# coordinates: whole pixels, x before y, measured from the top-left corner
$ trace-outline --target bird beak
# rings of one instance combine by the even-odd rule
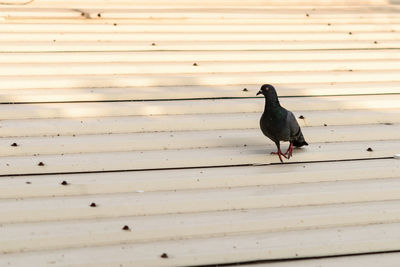
[[[256,94],[256,96],[263,93],[262,92],[261,90],[257,92],[259,93]]]

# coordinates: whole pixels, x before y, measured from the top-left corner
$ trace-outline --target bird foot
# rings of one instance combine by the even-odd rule
[[[291,159],[289,158],[292,157],[293,148],[293,144],[291,142],[290,144],[287,151],[282,155],[287,155],[287,159]]]
[[[281,155],[287,159],[288,159],[287,155],[286,154],[288,153],[283,153],[280,151],[276,152],[271,152],[272,155],[279,155],[277,156]]]
[[[282,157],[280,156],[286,157],[284,158],[288,159],[286,155],[284,155],[279,149],[278,152],[271,152],[271,154],[276,155],[278,155],[281,162],[282,164],[283,162]]]

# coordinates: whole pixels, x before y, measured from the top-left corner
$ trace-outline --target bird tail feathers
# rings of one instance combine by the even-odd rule
[[[298,133],[296,135],[296,139],[293,140],[293,145],[296,147],[300,147],[305,145],[309,145],[308,144],[305,140],[300,128],[299,127]]]
[[[305,145],[309,145],[308,144],[304,139],[302,141],[296,140],[293,141],[293,145],[296,147],[300,147]]]

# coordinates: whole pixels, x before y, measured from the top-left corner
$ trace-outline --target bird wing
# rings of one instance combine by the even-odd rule
[[[296,138],[300,131],[300,127],[294,115],[291,111],[288,111],[287,116],[287,122],[286,122],[290,132],[290,139],[296,139]]]

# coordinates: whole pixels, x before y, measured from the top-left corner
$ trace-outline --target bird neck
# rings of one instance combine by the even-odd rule
[[[267,112],[271,111],[273,112],[275,110],[279,109],[281,107],[278,99],[277,98],[275,99],[270,99],[264,98],[266,99],[265,104],[265,106],[264,111]]]

